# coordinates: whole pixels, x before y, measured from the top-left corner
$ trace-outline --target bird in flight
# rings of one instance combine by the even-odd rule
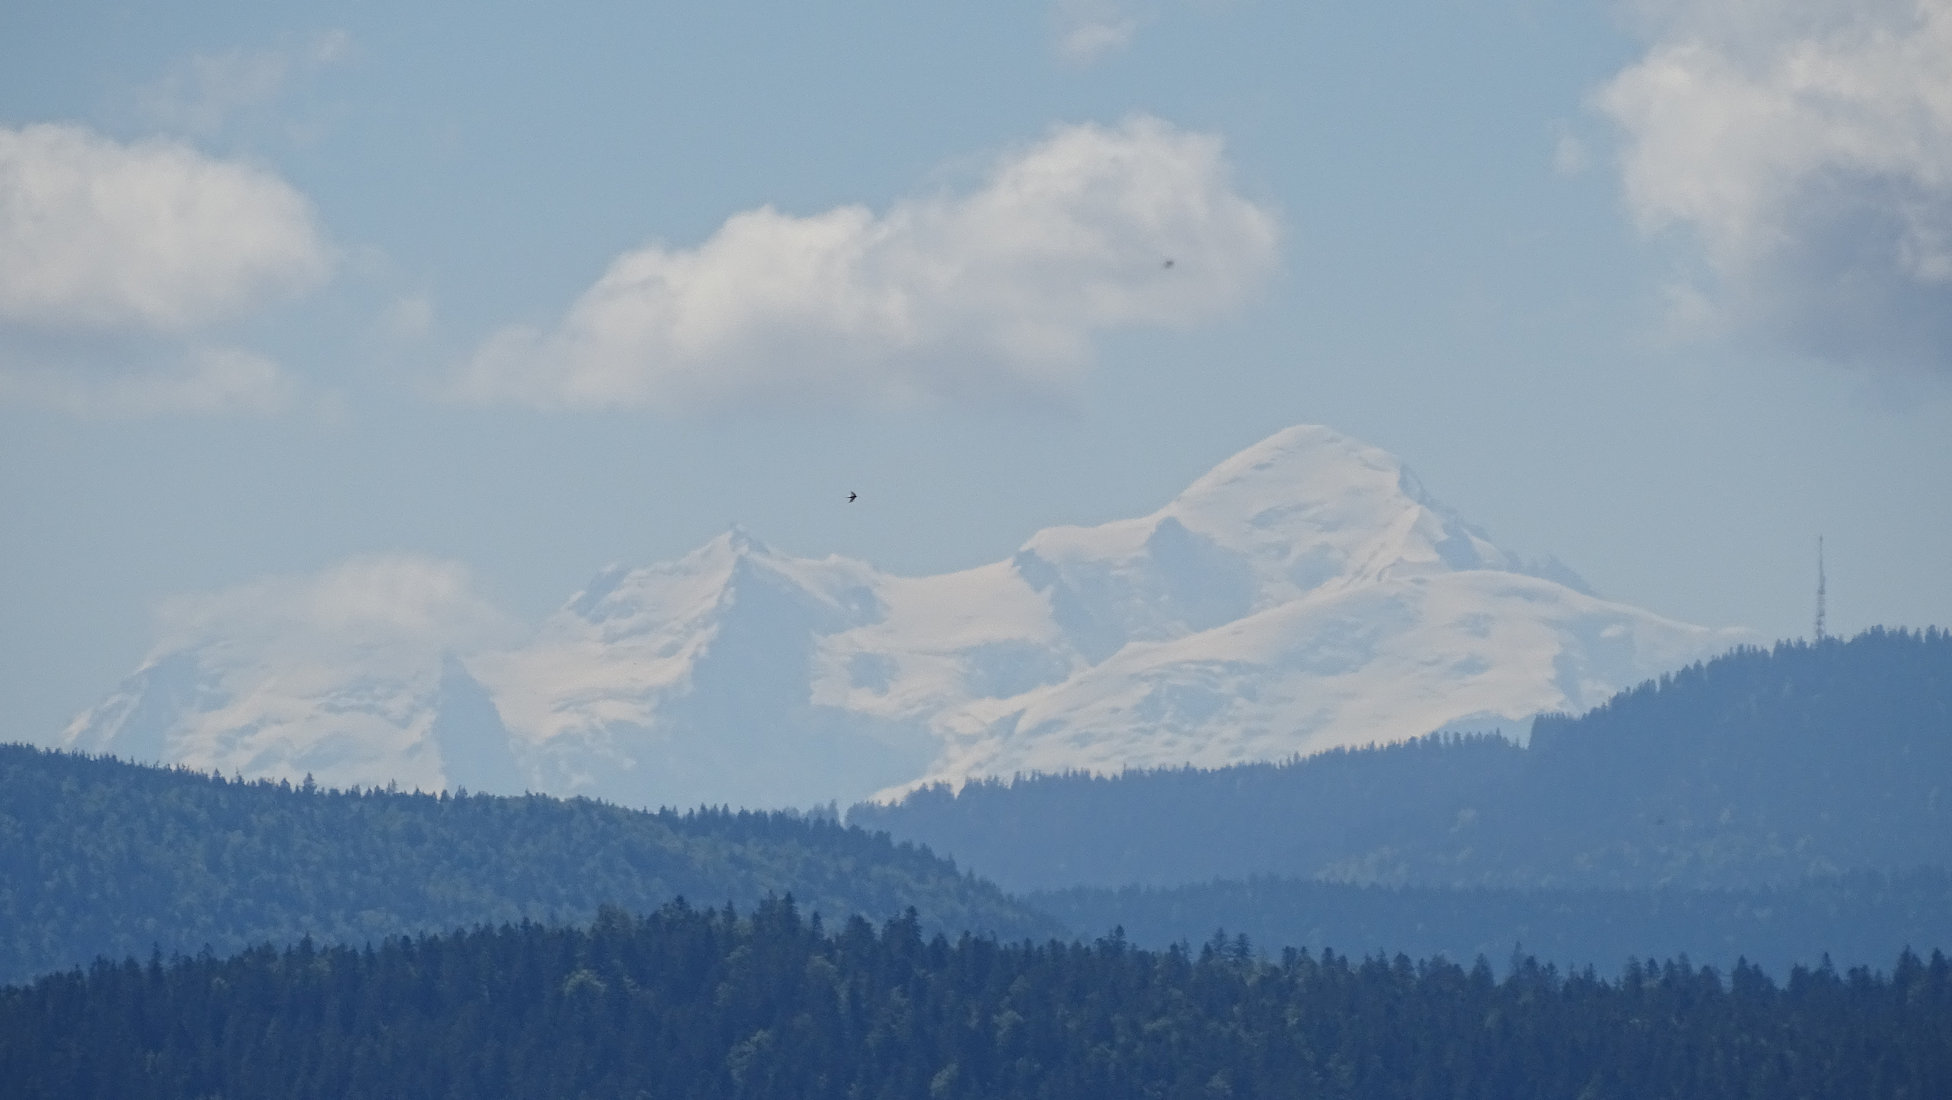
[[[1163,263],[1162,268],[1169,269],[1175,266],[1175,260],[1171,258],[1166,258]]]
[[[857,492],[850,491],[846,500],[850,503],[854,502],[857,498]]]

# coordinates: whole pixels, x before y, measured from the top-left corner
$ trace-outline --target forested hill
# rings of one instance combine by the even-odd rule
[[[1903,955],[1888,973],[1797,970],[1781,986],[1746,966],[1724,977],[1680,963],[1631,967],[1616,981],[1521,963],[1501,982],[1488,968],[1291,952],[1263,962],[1235,942],[1149,953],[1119,941],[1001,945],[985,938],[926,939],[912,919],[824,929],[776,902],[740,919],[734,912],[671,907],[639,919],[608,909],[589,930],[528,925],[384,942],[375,949],[260,948],[236,957],[100,965],[0,991],[0,1077],[19,1100],[107,1097],[508,1097],[831,1098],[1322,1097],[1488,1100],[1679,1096],[1766,1100],[1916,1098],[1952,1095],[1952,963]]]
[[[259,942],[291,943],[308,934],[322,942],[361,943],[390,935],[523,920],[587,920],[605,903],[645,912],[681,895],[699,904],[755,904],[770,894],[791,894],[833,921],[858,912],[879,920],[914,906],[928,928],[985,930],[1007,937],[1052,935],[1056,927],[925,851],[833,822],[785,814],[714,811],[646,813],[584,800],[331,791],[221,778],[17,745],[0,745],[0,981],[13,981],[96,958],[211,949],[225,954]]]
[[[1815,874],[1952,866],[1952,632],[1879,630],[1855,638],[1742,650],[1635,688],[1585,716],[1540,718],[1526,749],[1495,738],[1440,739],[1318,756],[1280,765],[1136,772],[1114,777],[1044,776],[917,791],[899,804],[856,806],[848,820],[929,845],[1010,889],[1179,884],[1272,875],[1366,883],[1596,888],[1785,886]]]

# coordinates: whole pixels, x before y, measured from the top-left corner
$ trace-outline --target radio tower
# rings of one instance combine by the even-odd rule
[[[1823,538],[1819,535],[1818,544],[1818,581],[1816,599],[1815,640],[1820,643],[1825,637],[1826,587],[1823,554]]]

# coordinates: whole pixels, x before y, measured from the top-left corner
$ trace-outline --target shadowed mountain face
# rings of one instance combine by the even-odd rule
[[[1095,526],[1038,531],[1008,560],[936,577],[895,577],[846,558],[809,560],[778,553],[736,530],[673,562],[610,569],[513,645],[443,635],[435,651],[395,630],[380,661],[355,624],[315,638],[300,627],[244,638],[210,634],[162,649],[109,699],[72,723],[67,743],[256,775],[346,783],[386,782],[599,794],[629,804],[806,805],[897,793],[923,783],[1028,772],[1235,764],[1416,737],[1441,728],[1522,730],[1538,712],[1588,709],[1624,686],[1726,649],[1747,635],[1688,626],[1594,597],[1563,565],[1525,562],[1431,499],[1395,457],[1321,427],[1284,430],[1221,464],[1154,514]]]
[[[528,789],[528,781],[512,751],[507,731],[489,693],[475,680],[460,661],[449,655],[444,662],[434,709],[431,735],[441,759],[446,783],[459,790],[513,792]]]
[[[573,715],[555,736],[526,746],[546,787],[591,793],[629,805],[719,804],[774,806],[809,804],[821,793],[876,788],[905,781],[927,765],[930,753],[921,731],[813,702],[805,679],[821,639],[875,614],[876,597],[870,584],[838,585],[824,591],[773,567],[764,548],[737,536],[712,546],[729,559],[698,641],[678,640],[675,648],[687,658],[665,690],[632,690],[633,678],[671,658],[639,648],[631,638],[613,643],[622,654],[595,658],[591,666],[614,674],[592,701],[563,699],[551,680],[538,685],[555,715]],[[535,685],[533,669],[518,653],[497,664],[505,684]],[[637,617],[636,608],[599,600],[583,621]],[[663,622],[644,623],[661,648],[673,646]],[[562,635],[583,635],[583,625],[559,618],[550,625]],[[613,768],[590,769],[591,759],[609,759]],[[630,717],[606,719],[605,707]]]

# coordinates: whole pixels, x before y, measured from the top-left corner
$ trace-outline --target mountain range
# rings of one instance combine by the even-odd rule
[[[1598,597],[1564,565],[1523,559],[1432,498],[1395,456],[1320,426],[1288,428],[1224,461],[1150,516],[1036,532],[1008,559],[949,574],[904,578],[848,558],[805,559],[775,551],[736,528],[673,562],[607,568],[537,627],[511,629],[491,612],[470,609],[461,628],[429,632],[397,628],[398,609],[337,598],[354,580],[409,602],[445,575],[381,560],[350,562],[301,592],[306,605],[329,612],[240,635],[214,627],[163,642],[108,698],[70,723],[65,745],[254,777],[592,795],[629,805],[801,806],[897,795],[927,784],[1015,774],[1277,761],[1343,746],[1402,741],[1440,730],[1501,730],[1522,739],[1533,715],[1594,707],[1622,688],[1754,639],[1747,632],[1687,625]]]

